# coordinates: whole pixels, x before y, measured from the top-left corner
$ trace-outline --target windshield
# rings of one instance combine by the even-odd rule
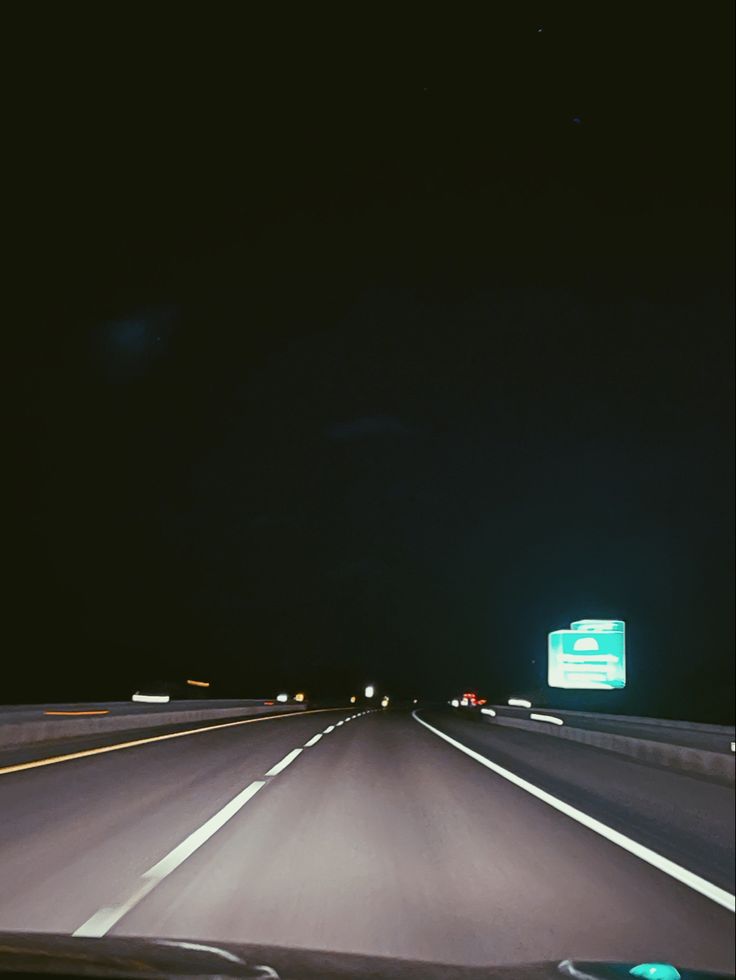
[[[596,961],[731,973],[734,969],[734,796],[732,271],[732,5],[523,3],[439,11],[313,6],[204,12],[190,21],[100,9],[91,22],[70,10],[18,27],[17,152],[23,163],[12,190],[23,210],[27,326],[10,328],[19,351],[6,382],[15,415],[9,476],[20,488],[19,507],[8,513],[7,595],[0,714],[0,932],[92,939],[136,937],[198,944],[227,943],[472,967]]]

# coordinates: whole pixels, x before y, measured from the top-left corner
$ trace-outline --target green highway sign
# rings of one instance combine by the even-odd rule
[[[625,623],[620,620],[584,619],[572,622],[570,628],[553,631],[548,635],[548,683],[550,687],[588,689],[608,689],[623,688],[626,683],[625,656]]]

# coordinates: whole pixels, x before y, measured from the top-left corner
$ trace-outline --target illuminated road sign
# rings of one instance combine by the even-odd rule
[[[625,623],[621,620],[583,619],[571,623],[571,630],[583,632],[600,632],[601,630],[610,631],[619,631],[623,633],[625,629]]]
[[[552,631],[548,637],[548,683],[550,687],[588,689],[606,689],[623,688],[626,683],[625,658],[625,623],[620,620],[605,620],[586,619],[573,622],[570,629]]]

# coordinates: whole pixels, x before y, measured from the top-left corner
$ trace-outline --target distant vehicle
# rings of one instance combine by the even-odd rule
[[[462,707],[477,707],[487,704],[487,698],[480,698],[476,692],[464,692],[459,700]]]
[[[142,703],[166,703],[173,700],[202,700],[211,697],[210,688],[199,685],[192,685],[189,681],[153,680],[137,689],[132,696],[131,701]]]
[[[149,693],[146,691],[136,691],[132,696],[131,700],[134,702],[145,703],[166,703],[171,700],[170,695],[162,693]]]

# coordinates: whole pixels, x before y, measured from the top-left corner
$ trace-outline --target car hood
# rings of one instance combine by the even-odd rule
[[[350,978],[367,978],[387,980],[547,980],[565,978],[572,980],[617,980],[629,977],[633,964],[586,963],[569,960],[508,966],[464,966],[294,948],[175,939],[149,939],[126,937],[85,938],[42,933],[0,933],[0,975],[25,973],[85,978],[129,978],[158,980],[174,978],[239,978],[247,980],[346,980]],[[699,980],[726,976],[680,970],[682,980]]]

